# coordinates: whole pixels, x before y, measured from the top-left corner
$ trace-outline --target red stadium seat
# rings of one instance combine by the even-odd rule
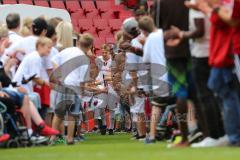
[[[98,37],[105,38],[109,37],[113,37],[112,32],[111,34],[111,29],[108,27],[103,30],[98,32],[97,31]]]
[[[77,0],[73,1],[69,1],[67,0],[66,3],[66,9],[71,13],[76,12],[80,9],[80,5],[78,1]]]
[[[92,12],[96,11],[95,12],[97,11],[93,2],[94,1],[81,1],[81,6],[84,11],[84,13],[86,16]]]
[[[31,0],[19,0],[19,4],[26,4],[33,5],[33,1]]]
[[[82,9],[86,10],[87,11],[97,10],[96,9],[93,1],[81,1],[81,5]]]
[[[115,5],[111,7],[113,8],[112,9],[114,16],[114,18],[119,19],[120,17],[120,12],[124,12],[125,10],[125,6],[123,5]]]
[[[102,13],[101,16],[102,19],[112,19],[117,18],[120,16],[115,16],[115,12],[113,10],[109,10],[109,11]]]
[[[96,55],[100,55],[101,53],[101,49],[102,45],[106,43],[105,40],[105,38],[95,38],[94,41],[94,51]]]
[[[90,30],[92,27],[93,29],[93,24],[92,19],[79,19],[78,22],[79,29],[80,33],[83,33]]]
[[[112,35],[113,34],[117,31],[121,29],[122,23],[123,22],[119,19],[109,19],[109,24],[111,31]]]
[[[90,33],[94,38],[99,36],[98,35],[96,32],[96,29],[93,27],[91,28],[87,31],[83,32],[84,33]]]
[[[94,25],[97,31],[98,32],[104,30],[108,27],[108,23],[107,19],[94,19],[93,21],[93,25]]]
[[[80,8],[78,11],[71,13],[71,18],[74,19],[84,19],[85,17],[83,10]]]
[[[99,12],[100,17],[103,13],[109,12],[107,11],[111,10],[111,4],[112,6],[111,1],[96,1],[96,5]]]
[[[133,16],[131,12],[129,11],[123,11],[121,12],[120,13],[120,18],[123,22],[126,18],[128,18]]]
[[[100,16],[97,10],[93,10],[93,11],[87,13],[85,12],[84,11],[86,18],[91,19],[101,18],[100,17]]]
[[[78,19],[76,19],[72,18],[71,21],[73,25],[74,31],[79,32],[78,21]]]
[[[60,1],[50,1],[51,6],[52,8],[65,9],[65,6],[63,1],[59,0]]]
[[[47,0],[35,0],[34,2],[36,6],[38,6],[49,7],[49,4]]]
[[[96,33],[97,33],[99,37],[106,37],[110,35],[111,33],[111,31],[109,27],[108,28],[108,23],[107,19],[95,19],[94,18],[93,23],[96,29]]]
[[[3,0],[3,4],[17,4],[17,1],[15,0]]]

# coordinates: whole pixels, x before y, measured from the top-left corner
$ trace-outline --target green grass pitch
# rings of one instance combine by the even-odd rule
[[[72,146],[60,145],[56,146],[40,147],[25,148],[17,149],[0,149],[0,160],[238,160],[240,157],[240,148],[214,148],[194,149],[190,148],[174,149],[166,149],[166,143],[163,142],[149,145],[146,145],[142,142],[130,140],[131,136],[126,134],[120,134],[112,136],[102,136],[94,134],[86,135],[87,141],[78,143]]]

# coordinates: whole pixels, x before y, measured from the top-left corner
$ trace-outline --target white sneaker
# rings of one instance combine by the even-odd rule
[[[228,138],[226,135],[216,140],[209,137],[205,138],[202,142],[194,144],[193,144],[190,146],[194,148],[203,147],[221,147],[228,146],[230,143]]]
[[[229,139],[227,135],[226,135],[222,137],[217,140],[216,142],[211,144],[212,145],[208,147],[221,147],[228,146],[230,143]]]
[[[210,146],[218,140],[208,137],[205,138],[205,139],[198,143],[194,143],[190,146],[193,148],[208,147]]]
[[[31,142],[35,144],[40,144],[48,141],[48,138],[43,136],[31,136],[30,139]]]

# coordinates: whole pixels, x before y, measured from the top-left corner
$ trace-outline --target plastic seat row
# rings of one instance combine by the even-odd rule
[[[75,12],[79,10],[79,9],[83,9],[85,13],[93,12],[91,11],[97,10],[102,14],[106,12],[111,9],[115,5],[113,0],[103,1],[96,1],[96,2],[88,0],[89,1],[77,0],[0,0],[1,3],[6,4],[26,4],[43,6],[48,7],[63,9],[66,9],[70,11],[71,12]]]
[[[73,19],[72,22],[75,29],[75,31],[77,31],[81,33],[88,32],[95,34],[93,35],[98,35],[99,37],[102,35],[104,36],[110,34],[114,35],[116,31],[120,30],[122,24],[122,20],[118,19],[108,19],[110,20],[104,19]]]

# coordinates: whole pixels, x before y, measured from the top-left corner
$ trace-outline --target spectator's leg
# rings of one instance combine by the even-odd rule
[[[139,137],[142,137],[146,135],[146,130],[145,117],[144,113],[137,113],[137,126]]]
[[[156,135],[156,128],[157,124],[159,121],[161,112],[161,108],[160,107],[152,106],[151,120],[150,123],[150,131],[149,136],[150,134],[150,139],[155,139]]]
[[[221,97],[223,101],[224,113],[224,123],[226,134],[228,135],[229,139],[232,144],[240,142],[240,102],[238,94],[236,90],[236,86],[232,85],[234,84],[233,78],[234,76],[231,69],[218,69],[214,68],[211,70],[211,74],[208,85],[214,91]]]

